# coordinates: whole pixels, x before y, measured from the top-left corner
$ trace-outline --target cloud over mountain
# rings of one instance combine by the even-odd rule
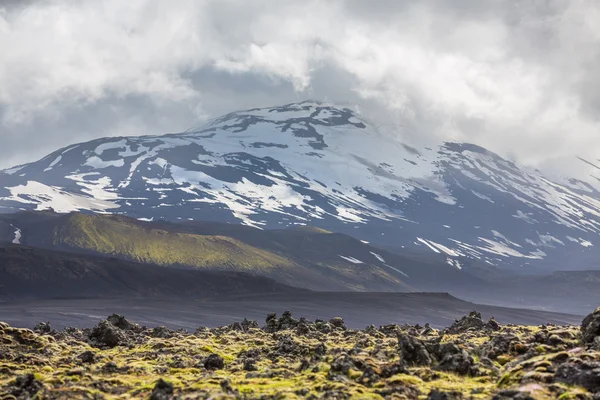
[[[476,143],[523,162],[539,164],[556,157],[593,156],[599,144],[598,134],[600,41],[600,7],[595,1],[500,1],[488,3],[429,1],[382,1],[367,5],[360,1],[179,1],[175,3],[148,0],[118,1],[53,1],[4,2],[0,12],[0,113],[3,167],[37,158],[57,146],[108,135],[134,135],[183,130],[201,119],[235,109],[263,106],[310,98],[344,103],[357,109],[391,133],[419,140],[426,138],[463,140]]]

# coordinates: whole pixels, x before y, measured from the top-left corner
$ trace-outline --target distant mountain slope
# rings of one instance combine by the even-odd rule
[[[214,276],[264,276],[295,287],[324,291],[448,292],[455,296],[478,303],[531,308],[575,313],[583,308],[590,309],[600,302],[600,271],[564,271],[541,275],[518,275],[472,260],[461,258],[461,270],[447,264],[444,255],[426,252],[397,254],[377,248],[346,235],[331,233],[305,227],[280,230],[262,230],[242,225],[192,221],[173,223],[164,221],[148,222],[117,215],[59,214],[48,212],[22,212],[0,215],[0,243],[10,251],[8,259],[0,257],[0,269],[14,276],[0,275],[0,283],[11,290],[12,298],[23,298],[17,293],[50,293],[54,296],[73,297],[77,292],[100,296],[126,293],[129,286],[135,295],[146,293],[150,295],[179,296],[177,287],[189,272],[216,272]],[[207,289],[219,294],[219,281],[208,287],[195,275],[190,275],[191,281],[182,285],[182,291],[193,297],[193,288],[197,283],[200,294]],[[19,245],[10,243],[15,237],[15,226],[19,226]],[[228,294],[230,290],[226,283],[223,290]],[[222,271],[233,275],[218,275]],[[235,275],[239,272],[253,275]]]
[[[28,300],[33,299],[90,297],[159,298],[179,299],[260,293],[293,293],[301,290],[278,283],[273,280],[245,273],[222,271],[202,271],[160,267],[152,265],[144,265],[118,259],[57,252],[15,245],[0,245],[0,301]]]
[[[4,242],[10,242],[15,225],[21,230],[19,243],[42,248],[95,255],[103,255],[157,265],[217,270],[243,271],[267,276],[292,285],[321,290],[416,291],[408,282],[430,281],[426,277],[439,271],[439,279],[452,277],[461,282],[466,279],[458,272],[442,262],[421,269],[423,265],[404,265],[412,276],[380,260],[381,256],[370,254],[368,246],[347,236],[308,231],[288,231],[269,233],[239,225],[211,224],[213,228],[140,221],[123,216],[109,215],[93,215],[77,213],[57,214],[46,212],[0,215],[0,233],[4,231]],[[358,254],[369,256],[363,261],[353,258]]]
[[[213,120],[201,127],[177,134],[120,138],[104,138],[61,149],[36,162],[0,172],[0,210],[11,212],[16,210],[52,208],[60,212],[81,210],[120,213],[136,218],[177,221],[194,220],[243,223],[251,226],[279,228],[306,224],[398,249],[422,250],[441,255],[455,268],[461,268],[463,257],[496,266],[542,272],[561,269],[600,268],[596,262],[600,257],[600,194],[594,186],[581,180],[563,179],[556,183],[537,171],[522,167],[478,146],[462,143],[443,143],[435,147],[416,148],[378,130],[351,110],[313,102],[304,102],[275,107],[234,112]]]

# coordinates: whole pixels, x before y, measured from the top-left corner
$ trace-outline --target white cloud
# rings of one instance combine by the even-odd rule
[[[0,14],[0,111],[5,152],[28,154],[28,148],[15,139],[17,133],[32,136],[44,126],[47,147],[57,147],[73,140],[71,126],[90,130],[77,136],[82,139],[110,134],[135,134],[134,120],[145,119],[142,130],[181,130],[200,113],[218,113],[249,106],[262,106],[311,97],[352,102],[387,126],[404,125],[403,134],[470,141],[529,163],[547,163],[549,159],[579,154],[589,158],[600,146],[600,23],[600,5],[593,0],[532,2],[511,0],[493,2],[393,1],[364,2],[348,0],[285,2],[273,0],[241,1],[143,0],[67,1],[34,1],[25,6],[5,8]],[[101,105],[106,126],[87,127],[80,121]],[[129,112],[140,116],[123,115],[113,107],[122,107],[125,101]]]

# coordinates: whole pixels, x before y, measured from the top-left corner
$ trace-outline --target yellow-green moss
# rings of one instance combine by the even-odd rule
[[[63,245],[126,258],[136,261],[164,265],[181,265],[202,268],[209,267],[232,268],[246,270],[258,270],[293,267],[294,263],[285,258],[265,250],[253,247],[232,238],[224,236],[200,235],[174,232],[146,227],[133,222],[108,217],[82,214],[71,214],[61,226],[54,230],[53,245]]]

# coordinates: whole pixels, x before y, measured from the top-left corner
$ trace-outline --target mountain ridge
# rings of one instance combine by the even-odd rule
[[[542,272],[563,269],[600,268],[593,262],[600,255],[594,243],[600,230],[600,200],[594,188],[574,181],[568,186],[555,183],[537,172],[519,166],[480,146],[464,143],[443,143],[436,147],[417,148],[380,132],[350,109],[304,101],[275,107],[237,111],[209,121],[206,125],[177,134],[99,139],[66,147],[36,162],[9,169],[0,178],[0,206],[6,210],[53,208],[60,212],[79,211],[125,214],[135,218],[178,221],[187,219],[245,224],[263,228],[309,225],[332,231],[346,233],[382,246],[431,252],[444,255],[449,265],[459,269],[464,258],[504,268]]]
[[[37,248],[86,255],[114,257],[130,261],[172,267],[181,267],[204,270],[227,270],[245,272],[267,276],[287,284],[317,290],[400,291],[435,290],[449,283],[472,286],[480,283],[479,279],[450,267],[441,260],[415,260],[383,251],[343,234],[327,233],[310,229],[262,230],[241,225],[197,222],[172,223],[163,221],[149,222],[118,215],[84,214],[80,213],[58,214],[47,212],[23,212],[0,216],[0,242],[9,243],[13,238],[15,226],[20,226],[19,243]]]

